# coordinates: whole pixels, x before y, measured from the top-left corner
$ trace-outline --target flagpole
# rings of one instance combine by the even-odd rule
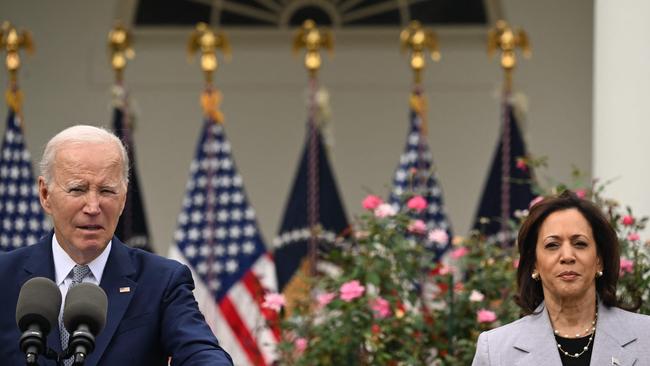
[[[493,55],[497,48],[501,51],[500,63],[504,73],[504,79],[501,106],[502,124],[501,167],[501,171],[502,175],[501,180],[501,232],[505,234],[507,230],[508,223],[510,219],[510,208],[511,194],[510,190],[511,178],[511,163],[510,155],[512,146],[510,138],[511,134],[510,103],[513,85],[513,71],[517,63],[516,55],[515,51],[518,47],[522,49],[524,57],[529,58],[531,54],[530,46],[527,34],[521,29],[512,29],[505,20],[497,20],[495,27],[488,32],[488,55]],[[507,238],[502,242],[507,244],[511,240]]]
[[[121,111],[123,117],[122,120],[121,131],[114,131],[120,136],[124,143],[128,148],[127,152],[131,166],[133,165],[132,143],[130,131],[131,127],[131,123],[129,116],[128,93],[125,86],[123,77],[125,68],[129,60],[134,58],[135,52],[132,46],[133,42],[132,34],[121,22],[117,21],[114,26],[109,32],[107,38],[107,42],[110,65],[114,72],[113,104],[115,108]],[[126,231],[121,234],[121,239],[127,241],[132,237],[132,200],[130,196],[134,193],[130,190],[127,190],[127,197],[123,213],[120,218]]]
[[[414,84],[412,93],[410,97],[410,108],[417,114],[419,121],[419,134],[416,172],[413,176],[412,191],[422,190],[422,194],[426,196],[427,184],[427,164],[424,155],[428,150],[427,141],[428,134],[427,113],[427,105],[422,84],[422,73],[426,64],[425,50],[429,47],[432,60],[436,62],[440,61],[439,43],[435,33],[422,27],[421,23],[417,21],[411,21],[408,26],[401,31],[400,37],[402,52],[410,51],[410,64],[414,77]],[[448,310],[450,315],[447,324],[447,329],[449,337],[449,343],[448,352],[453,352],[454,329],[455,325],[453,320],[454,304],[453,290],[454,286],[454,278],[450,275],[448,284],[449,288]],[[425,302],[425,294],[421,289],[420,296],[423,305]],[[426,274],[422,273],[421,283],[424,283]]]
[[[304,64],[308,72],[309,82],[308,91],[309,95],[308,106],[308,129],[309,137],[307,171],[307,219],[310,233],[308,247],[309,275],[313,277],[317,274],[318,246],[321,229],[319,224],[320,220],[319,163],[320,159],[318,145],[318,114],[316,96],[318,92],[318,72],[322,64],[320,49],[324,47],[331,51],[333,47],[333,38],[330,32],[319,30],[313,20],[307,19],[296,33],[293,43],[294,53],[301,48],[306,48],[306,53],[304,59]]]
[[[222,98],[222,94],[213,84],[213,76],[218,67],[218,60],[216,54],[217,49],[221,49],[228,59],[231,54],[231,48],[225,33],[216,31],[203,22],[198,22],[187,43],[188,58],[192,57],[194,53],[200,52],[200,65],[204,75],[204,90],[201,94],[200,101],[206,124],[222,124],[225,118],[219,108]],[[217,185],[217,176],[218,170],[217,166],[208,165],[205,172],[207,192],[206,196],[205,215],[206,226],[209,232],[214,233],[217,225],[215,221],[217,216],[216,207],[217,197],[214,189]],[[211,291],[217,290],[211,287],[217,276],[214,269],[215,253],[213,249],[215,245],[214,235],[208,235],[205,239],[205,246],[209,248],[205,259],[206,269],[206,280]],[[204,152],[207,161],[218,161],[216,150],[208,149]],[[216,144],[216,137],[211,133],[206,133],[206,145]]]
[[[402,53],[410,52],[410,66],[413,72],[414,78],[414,85],[410,100],[411,109],[418,115],[420,124],[420,134],[418,152],[418,167],[412,183],[414,189],[426,183],[420,179],[426,180],[422,171],[424,170],[424,159],[421,158],[425,150],[424,143],[428,135],[427,112],[427,106],[422,85],[422,73],[426,65],[426,59],[425,52],[427,48],[430,50],[431,59],[436,62],[440,61],[439,43],[437,37],[434,32],[424,29],[420,22],[414,20],[409,23],[409,25],[400,32],[400,41]]]

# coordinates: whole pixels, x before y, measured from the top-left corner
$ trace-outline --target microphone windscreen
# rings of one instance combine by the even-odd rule
[[[19,328],[23,333],[31,325],[35,323],[39,325],[44,335],[48,335],[52,327],[58,324],[58,320],[61,304],[61,293],[58,287],[52,280],[42,277],[35,277],[24,283],[20,291],[16,308],[16,321]]]
[[[63,314],[63,321],[66,328],[71,334],[75,331],[80,324],[84,324],[88,326],[91,333],[95,336],[100,333],[104,326],[106,321],[107,311],[107,297],[105,293],[99,286],[89,283],[80,283],[69,290],[66,296]]]

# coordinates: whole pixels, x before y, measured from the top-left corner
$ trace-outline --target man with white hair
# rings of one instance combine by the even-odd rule
[[[59,287],[64,299],[70,285],[79,281],[97,284],[107,293],[108,305],[106,326],[96,338],[95,350],[87,357],[86,365],[167,365],[171,356],[171,365],[232,365],[232,359],[221,347],[200,313],[192,292],[194,285],[190,271],[185,265],[144,251],[127,247],[114,234],[125,203],[128,183],[128,155],[120,140],[110,132],[97,127],[78,125],[64,130],[52,138],[46,146],[41,163],[41,175],[38,180],[41,205],[52,220],[54,228],[53,233],[45,237],[37,244],[0,255],[0,364],[24,364],[26,358],[19,348],[20,333],[14,318],[18,295],[23,284],[34,276],[51,278]],[[69,336],[66,330],[55,326],[48,337],[48,346],[60,353],[67,347]],[[41,357],[40,365],[52,365],[56,364]]]

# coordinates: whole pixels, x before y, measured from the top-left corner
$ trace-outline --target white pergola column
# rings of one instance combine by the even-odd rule
[[[596,0],[595,5],[594,40],[593,149],[593,176],[602,180],[617,179],[606,188],[607,197],[615,198],[622,204],[631,206],[637,216],[650,215],[650,18],[650,0]],[[644,239],[648,239],[650,230],[646,230]]]

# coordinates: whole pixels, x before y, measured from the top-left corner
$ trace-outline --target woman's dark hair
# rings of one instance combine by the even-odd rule
[[[591,227],[597,249],[597,253],[603,266],[601,277],[596,278],[596,291],[601,301],[607,306],[618,306],[616,291],[620,265],[619,244],[617,235],[606,217],[598,207],[590,201],[579,198],[571,191],[565,191],[558,196],[548,197],[536,204],[531,208],[528,216],[520,228],[518,236],[518,247],[520,258],[517,274],[518,293],[515,297],[515,301],[522,309],[525,314],[532,314],[544,298],[541,281],[537,281],[531,278],[536,261],[536,247],[540,227],[547,217],[554,212],[570,209],[577,209],[584,217]]]

